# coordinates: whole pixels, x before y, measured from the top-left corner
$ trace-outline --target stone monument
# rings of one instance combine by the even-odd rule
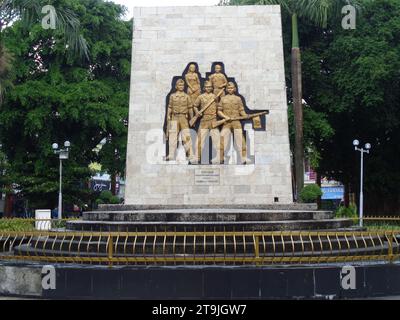
[[[40,239],[49,256],[67,253],[72,256],[118,257],[136,264],[139,256],[145,265],[149,256],[169,263],[178,259],[196,258],[194,262],[216,264],[215,256],[243,259],[250,251],[255,260],[263,251],[264,257],[279,255],[283,257],[304,256],[304,250],[312,250],[307,255],[320,256],[323,250],[332,255],[332,242],[329,238],[314,252],[310,234],[308,240],[290,240],[291,248],[286,247],[283,235],[266,234],[260,238],[254,232],[301,230],[341,230],[352,226],[353,221],[349,219],[335,219],[332,212],[318,211],[315,204],[292,203],[292,193],[280,6],[217,6],[213,7],[185,7],[135,8],[134,15],[133,55],[127,158],[125,203],[117,205],[100,205],[97,210],[83,213],[82,219],[66,221],[67,232],[84,231],[118,232],[118,236],[105,234],[93,245],[86,244],[87,236],[77,234],[74,245],[56,237],[41,237],[15,250],[17,255],[38,256],[36,248]],[[337,242],[339,247],[349,241],[343,238]],[[60,249],[52,250],[58,241]],[[81,252],[81,244],[86,248]]]
[[[230,6],[192,7],[146,7],[134,9],[133,57],[131,82],[125,204],[148,206],[154,205],[167,206],[204,205],[208,206],[292,204],[292,187],[281,18],[280,6]]]
[[[100,205],[96,211],[84,213],[82,221],[70,221],[67,225],[68,230],[115,231],[253,231],[331,229],[349,227],[353,221],[346,219],[335,219],[332,212],[318,211],[316,205],[292,203],[291,169],[280,6],[215,6],[211,7],[175,7],[135,8],[134,13],[134,27],[126,179],[125,203],[120,205]]]

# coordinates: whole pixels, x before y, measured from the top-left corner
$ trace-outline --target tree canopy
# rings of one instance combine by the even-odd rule
[[[399,103],[400,87],[400,2],[396,0],[359,0],[358,4],[361,9],[357,16],[356,30],[343,30],[340,19],[328,21],[327,28],[315,27],[306,19],[299,17],[300,46],[302,51],[303,97],[305,102],[304,115],[304,125],[305,147],[319,173],[342,182],[353,192],[359,192],[359,153],[354,151],[352,141],[357,138],[364,143],[368,142],[372,144],[371,154],[365,157],[365,193],[366,211],[373,214],[380,213],[390,214],[399,213],[400,203],[400,168],[398,164],[400,151],[400,112]],[[283,10],[283,24],[286,72],[289,102],[291,100],[291,89],[290,60],[291,38],[290,15]],[[233,4],[260,4],[255,0],[235,0],[227,2]],[[293,125],[290,129],[293,141]],[[288,112],[292,116],[291,107]]]
[[[400,208],[400,169],[399,165],[400,143],[400,28],[400,2],[395,0],[383,0],[369,1],[365,0],[364,8],[357,20],[356,30],[338,30],[327,47],[315,55],[322,60],[322,73],[311,72],[318,84],[310,79],[309,90],[315,93],[309,97],[309,103],[327,114],[329,122],[335,130],[335,134],[319,148],[322,156],[321,169],[324,173],[353,186],[354,191],[359,184],[359,152],[355,153],[351,141],[356,138],[364,143],[371,142],[373,147],[371,154],[366,157],[365,180],[367,208],[371,213],[392,213]]]
[[[88,164],[98,160],[109,173],[123,172],[125,164],[126,122],[128,115],[129,80],[131,45],[131,22],[122,21],[123,7],[101,0],[62,0],[61,5],[74,11],[81,23],[81,31],[88,44],[90,62],[65,54],[65,44],[53,40],[55,35],[36,24],[28,31],[19,20],[2,32],[2,39],[14,61],[6,71],[13,73],[14,88],[7,92],[0,110],[0,140],[6,161],[0,161],[8,173],[1,177],[0,186],[15,183],[25,196],[38,205],[56,204],[58,184],[58,160],[50,148],[53,141],[62,144],[66,139],[72,142],[71,159],[65,162],[65,192],[67,200],[78,201],[88,196],[84,183],[90,175]],[[302,56],[305,146],[319,173],[342,182],[354,192],[358,192],[359,178],[359,153],[355,152],[351,142],[356,138],[372,144],[371,154],[366,156],[365,193],[366,211],[370,213],[393,213],[400,208],[400,168],[398,164],[400,151],[400,2],[396,0],[359,0],[362,10],[357,17],[356,30],[342,30],[340,19],[328,21],[327,28],[315,26],[300,16],[299,30]],[[286,56],[286,71],[289,101],[291,93],[290,57],[291,45],[290,14],[283,14],[284,45]],[[105,138],[107,142],[98,155],[93,149]]]
[[[99,154],[93,151],[102,139],[107,138],[110,143],[115,142],[113,148],[124,154],[125,143],[118,143],[126,134],[126,121],[128,113],[132,22],[123,21],[124,7],[101,0],[63,0],[62,5],[65,10],[73,10],[81,24],[81,31],[88,44],[90,60],[83,61],[77,57],[66,55],[64,45],[54,41],[53,34],[39,25],[34,25],[28,32],[19,20],[3,32],[4,43],[13,56],[14,88],[5,95],[4,103],[0,108],[0,139],[9,164],[6,177],[8,182],[14,182],[33,205],[53,205],[57,202],[58,178],[58,157],[52,153],[51,143],[56,142],[62,145],[68,139],[72,144],[70,159],[65,162],[64,186],[65,200],[80,203],[88,196],[87,180],[90,176],[89,164],[103,155],[101,150]],[[117,161],[124,162],[124,159],[113,159]]]

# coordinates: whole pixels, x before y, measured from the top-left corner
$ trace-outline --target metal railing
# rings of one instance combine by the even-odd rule
[[[0,260],[22,260],[55,263],[97,264],[114,265],[254,265],[331,263],[363,261],[385,261],[392,262],[400,258],[400,218],[373,218],[364,218],[372,227],[362,231],[290,231],[256,232],[241,231],[225,232],[181,232],[177,231],[127,232],[107,232],[63,231],[65,220],[23,220],[32,226],[32,230],[12,231],[0,231]]]

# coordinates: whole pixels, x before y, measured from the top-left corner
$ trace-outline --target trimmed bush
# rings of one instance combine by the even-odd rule
[[[103,200],[101,199],[96,199],[95,202],[97,207],[102,204],[105,204]]]
[[[110,201],[113,196],[111,191],[107,190],[106,191],[102,191],[100,194],[99,199],[100,199],[104,202],[102,203],[110,203]]]
[[[98,207],[99,205],[104,204],[120,204],[121,202],[120,198],[116,196],[113,196],[111,192],[111,191],[106,190],[108,191],[102,191],[98,199],[95,200],[95,204],[98,209]]]
[[[108,203],[113,204],[118,204],[120,203],[120,199],[116,196],[112,196],[110,199],[110,202]]]
[[[348,206],[350,207],[341,206],[338,208],[335,214],[336,217],[339,218],[358,218],[357,209],[357,207],[353,205]]]
[[[315,203],[318,198],[318,197],[323,195],[323,194],[320,187],[319,186],[315,184],[311,184],[304,187],[300,193],[300,200],[305,203]]]

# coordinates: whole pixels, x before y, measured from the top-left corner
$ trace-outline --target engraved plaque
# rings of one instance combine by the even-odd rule
[[[196,169],[195,172],[195,185],[219,185],[220,183],[220,169],[217,168],[213,169],[215,168],[211,169]]]

